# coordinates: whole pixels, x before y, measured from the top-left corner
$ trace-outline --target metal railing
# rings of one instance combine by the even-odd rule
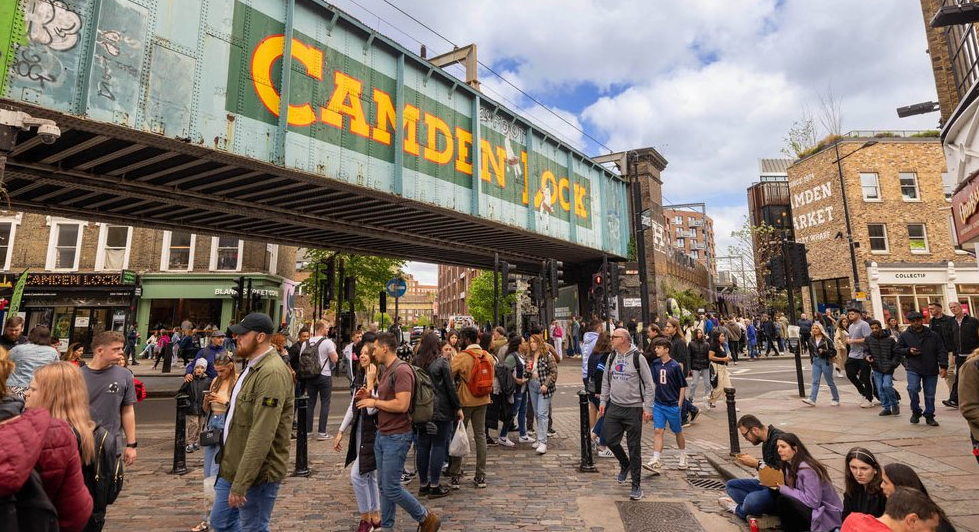
[[[937,130],[853,130],[840,135],[844,138],[919,138],[938,137],[939,135]]]

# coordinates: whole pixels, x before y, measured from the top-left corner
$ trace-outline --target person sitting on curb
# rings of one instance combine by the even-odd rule
[[[778,483],[772,489],[777,492],[774,505],[781,522],[782,532],[835,532],[841,525],[843,504],[831,481],[827,468],[819,460],[812,456],[806,447],[794,433],[783,433],[777,437],[778,451],[782,461],[783,482]]]
[[[925,494],[917,490],[906,487],[897,487],[888,499],[883,516],[877,517],[868,514],[856,513],[851,514],[842,524],[841,532],[913,532],[921,530],[935,530],[939,527],[944,514],[940,507]]]
[[[719,498],[720,506],[746,520],[749,515],[762,515],[773,511],[774,496],[772,491],[761,483],[757,477],[746,479],[731,479],[724,485],[728,496]],[[743,438],[755,446],[762,444],[762,461],[746,453],[735,456],[738,463],[760,471],[763,467],[780,468],[781,462],[777,449],[777,438],[784,433],[772,425],[765,427],[757,417],[749,414],[741,417],[738,422],[737,427]]]

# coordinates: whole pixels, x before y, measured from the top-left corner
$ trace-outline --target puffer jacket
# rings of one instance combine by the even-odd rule
[[[0,456],[0,497],[9,497],[17,493],[27,480],[36,465],[40,471],[41,479],[45,491],[58,513],[60,530],[68,532],[84,530],[92,512],[93,502],[84,482],[76,437],[68,423],[50,416],[45,409],[33,409],[22,411],[23,403],[19,399],[4,397],[0,408],[0,446],[4,451]],[[17,416],[21,417],[5,423],[3,421]]]
[[[869,350],[869,354],[872,358],[871,364],[874,371],[884,374],[892,374],[900,364],[901,360],[901,356],[896,352],[897,343],[891,335],[884,330],[884,335],[880,337],[872,335],[866,338],[865,343]]]
[[[710,362],[708,357],[709,349],[709,343],[705,341],[691,341],[688,345],[688,349],[690,360],[690,370],[697,371],[708,369]]]
[[[453,378],[449,361],[443,357],[439,356],[430,363],[426,370],[433,382],[434,393],[433,416],[433,421],[447,421],[456,419],[456,413],[461,407],[460,401]]]

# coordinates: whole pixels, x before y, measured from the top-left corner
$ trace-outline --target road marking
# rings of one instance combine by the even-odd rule
[[[764,382],[776,383],[789,384],[797,384],[796,382],[790,381],[777,380],[763,379],[759,379],[740,377],[730,379],[733,380],[745,381]]]

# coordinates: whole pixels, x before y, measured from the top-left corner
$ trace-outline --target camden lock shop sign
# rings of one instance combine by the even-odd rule
[[[952,210],[955,229],[959,244],[971,243],[979,241],[979,216],[975,216],[979,210],[979,181],[977,177],[979,173],[974,173],[968,180],[967,185],[961,188],[952,198]]]

